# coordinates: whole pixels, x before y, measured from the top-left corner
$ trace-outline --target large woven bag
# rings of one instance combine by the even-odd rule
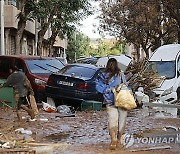
[[[118,85],[119,86],[113,89],[114,97],[115,106],[118,107],[120,107],[127,110],[131,110],[137,107],[137,105],[135,101],[134,97],[132,93],[124,83],[122,83]]]

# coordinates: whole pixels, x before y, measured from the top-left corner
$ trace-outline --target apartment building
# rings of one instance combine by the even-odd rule
[[[4,0],[4,40],[5,54],[8,55],[15,54],[15,48],[16,50],[15,41],[15,37],[17,30],[18,21],[17,16],[19,12],[19,11],[17,8],[17,4],[16,0]],[[37,28],[35,26],[35,22],[31,21],[27,21],[25,29],[23,33],[22,46],[22,51],[20,51],[20,54],[25,55],[36,55],[35,42],[35,30],[37,30]],[[55,43],[54,46],[54,53],[50,53],[52,54],[50,55],[48,49],[46,45],[43,46],[43,51],[42,56],[47,56],[58,55],[62,55],[62,53],[66,50],[63,50],[67,48],[67,40],[62,40],[58,38],[57,38]],[[51,33],[50,28],[46,33],[44,37],[45,41],[51,36]]]

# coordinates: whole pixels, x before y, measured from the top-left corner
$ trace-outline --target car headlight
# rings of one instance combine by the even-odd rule
[[[34,80],[36,84],[42,85],[46,85],[46,81],[40,79],[36,79]]]
[[[173,92],[173,87],[170,87],[170,88],[164,91],[161,96],[164,96],[169,94]]]

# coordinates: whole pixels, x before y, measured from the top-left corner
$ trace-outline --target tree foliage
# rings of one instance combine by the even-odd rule
[[[89,56],[102,56],[115,55],[126,54],[126,46],[124,42],[119,41],[112,39],[108,39],[103,38],[95,40],[97,41],[96,45],[95,46],[92,42],[89,48],[88,49]]]
[[[133,43],[137,49],[142,47],[145,52],[147,57],[149,57],[149,49],[154,49],[158,47],[163,44],[172,43],[178,40],[180,41],[179,37],[178,37],[180,29],[179,20],[179,5],[178,8],[176,4],[179,0],[171,0],[171,6],[169,0],[119,0],[117,1],[101,1],[102,14],[101,17],[101,25],[103,29],[109,31],[111,35],[125,39],[129,43]]]
[[[20,12],[18,16],[19,21],[18,22],[18,26],[16,38],[16,54],[20,54],[20,47],[22,46],[21,42],[23,34],[26,24],[27,20],[37,19],[40,23],[40,25],[38,28],[38,55],[42,55],[42,48],[45,34],[50,27],[52,34],[48,41],[50,42],[48,43],[46,42],[49,46],[50,51],[55,41],[56,36],[61,36],[59,37],[64,38],[64,36],[68,35],[68,33],[74,29],[74,24],[76,24],[85,17],[86,17],[91,13],[89,10],[90,4],[88,0],[70,0],[72,1],[64,0],[41,0],[37,1],[33,0],[18,0],[17,3],[19,4],[18,8]]]
[[[90,39],[82,33],[77,31],[72,31],[69,35],[68,40],[68,44],[67,49],[68,53],[67,53],[69,57],[72,61],[74,61],[82,56],[88,56],[88,52],[87,52],[89,47],[90,41]]]
[[[66,34],[67,36],[70,31],[72,31],[73,27],[74,24],[79,22],[82,19],[90,14],[89,8],[90,6],[88,0],[70,0],[72,1],[64,0],[40,0],[37,5],[36,13],[35,11],[34,13],[35,17],[41,21],[41,24],[40,29],[38,33],[38,50],[40,55],[42,51],[43,39],[43,38],[45,34],[49,27],[51,27],[52,33],[51,38],[49,39],[51,47],[54,44],[56,36],[60,36],[63,39]]]

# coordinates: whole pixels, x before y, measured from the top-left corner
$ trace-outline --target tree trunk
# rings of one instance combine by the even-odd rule
[[[54,54],[54,50],[52,49],[54,49],[52,44],[51,46],[50,44],[49,51],[49,55],[51,58]]]
[[[146,54],[146,58],[149,59],[149,51],[146,47],[144,50]]]
[[[26,25],[26,21],[21,21],[21,18],[18,23],[18,25],[16,37],[16,53],[15,51],[16,55],[20,55],[22,52],[22,38],[24,29]]]
[[[37,55],[41,56],[42,55],[42,51],[43,41],[43,36],[39,36],[38,39],[38,44],[37,49],[38,47],[37,54]]]
[[[53,55],[53,46],[56,39],[56,37],[58,33],[57,31],[52,31],[52,34],[50,38],[49,39],[49,54],[52,55]]]
[[[44,24],[41,28],[41,29],[38,33],[38,49],[37,53],[40,57],[42,54],[42,50],[43,44],[44,36],[49,27],[49,23],[50,25],[49,21],[48,23],[44,23]]]
[[[49,26],[53,19],[53,15],[55,14],[51,13],[49,17],[48,22],[46,21],[47,19],[42,20],[41,26],[42,24],[41,29],[38,33],[38,52],[37,50],[38,55],[42,55],[42,50],[43,44],[44,36],[49,27]],[[56,8],[57,10],[57,8],[56,6],[53,11],[54,12]]]
[[[149,59],[149,48],[146,47],[146,45],[142,45],[142,49],[143,49],[146,55],[146,58]]]
[[[15,46],[16,44],[16,49],[15,54],[20,55],[22,51],[22,38],[24,29],[26,25],[26,20],[24,20],[24,17],[28,15],[25,13],[24,7],[25,9],[25,5],[27,1],[28,0],[20,0],[19,3],[19,9],[21,12],[21,14],[19,18],[17,30],[16,37],[16,41]]]
[[[178,33],[178,35],[177,33],[178,37],[178,42],[180,45],[180,23],[179,21],[179,25],[178,28],[179,26]]]

